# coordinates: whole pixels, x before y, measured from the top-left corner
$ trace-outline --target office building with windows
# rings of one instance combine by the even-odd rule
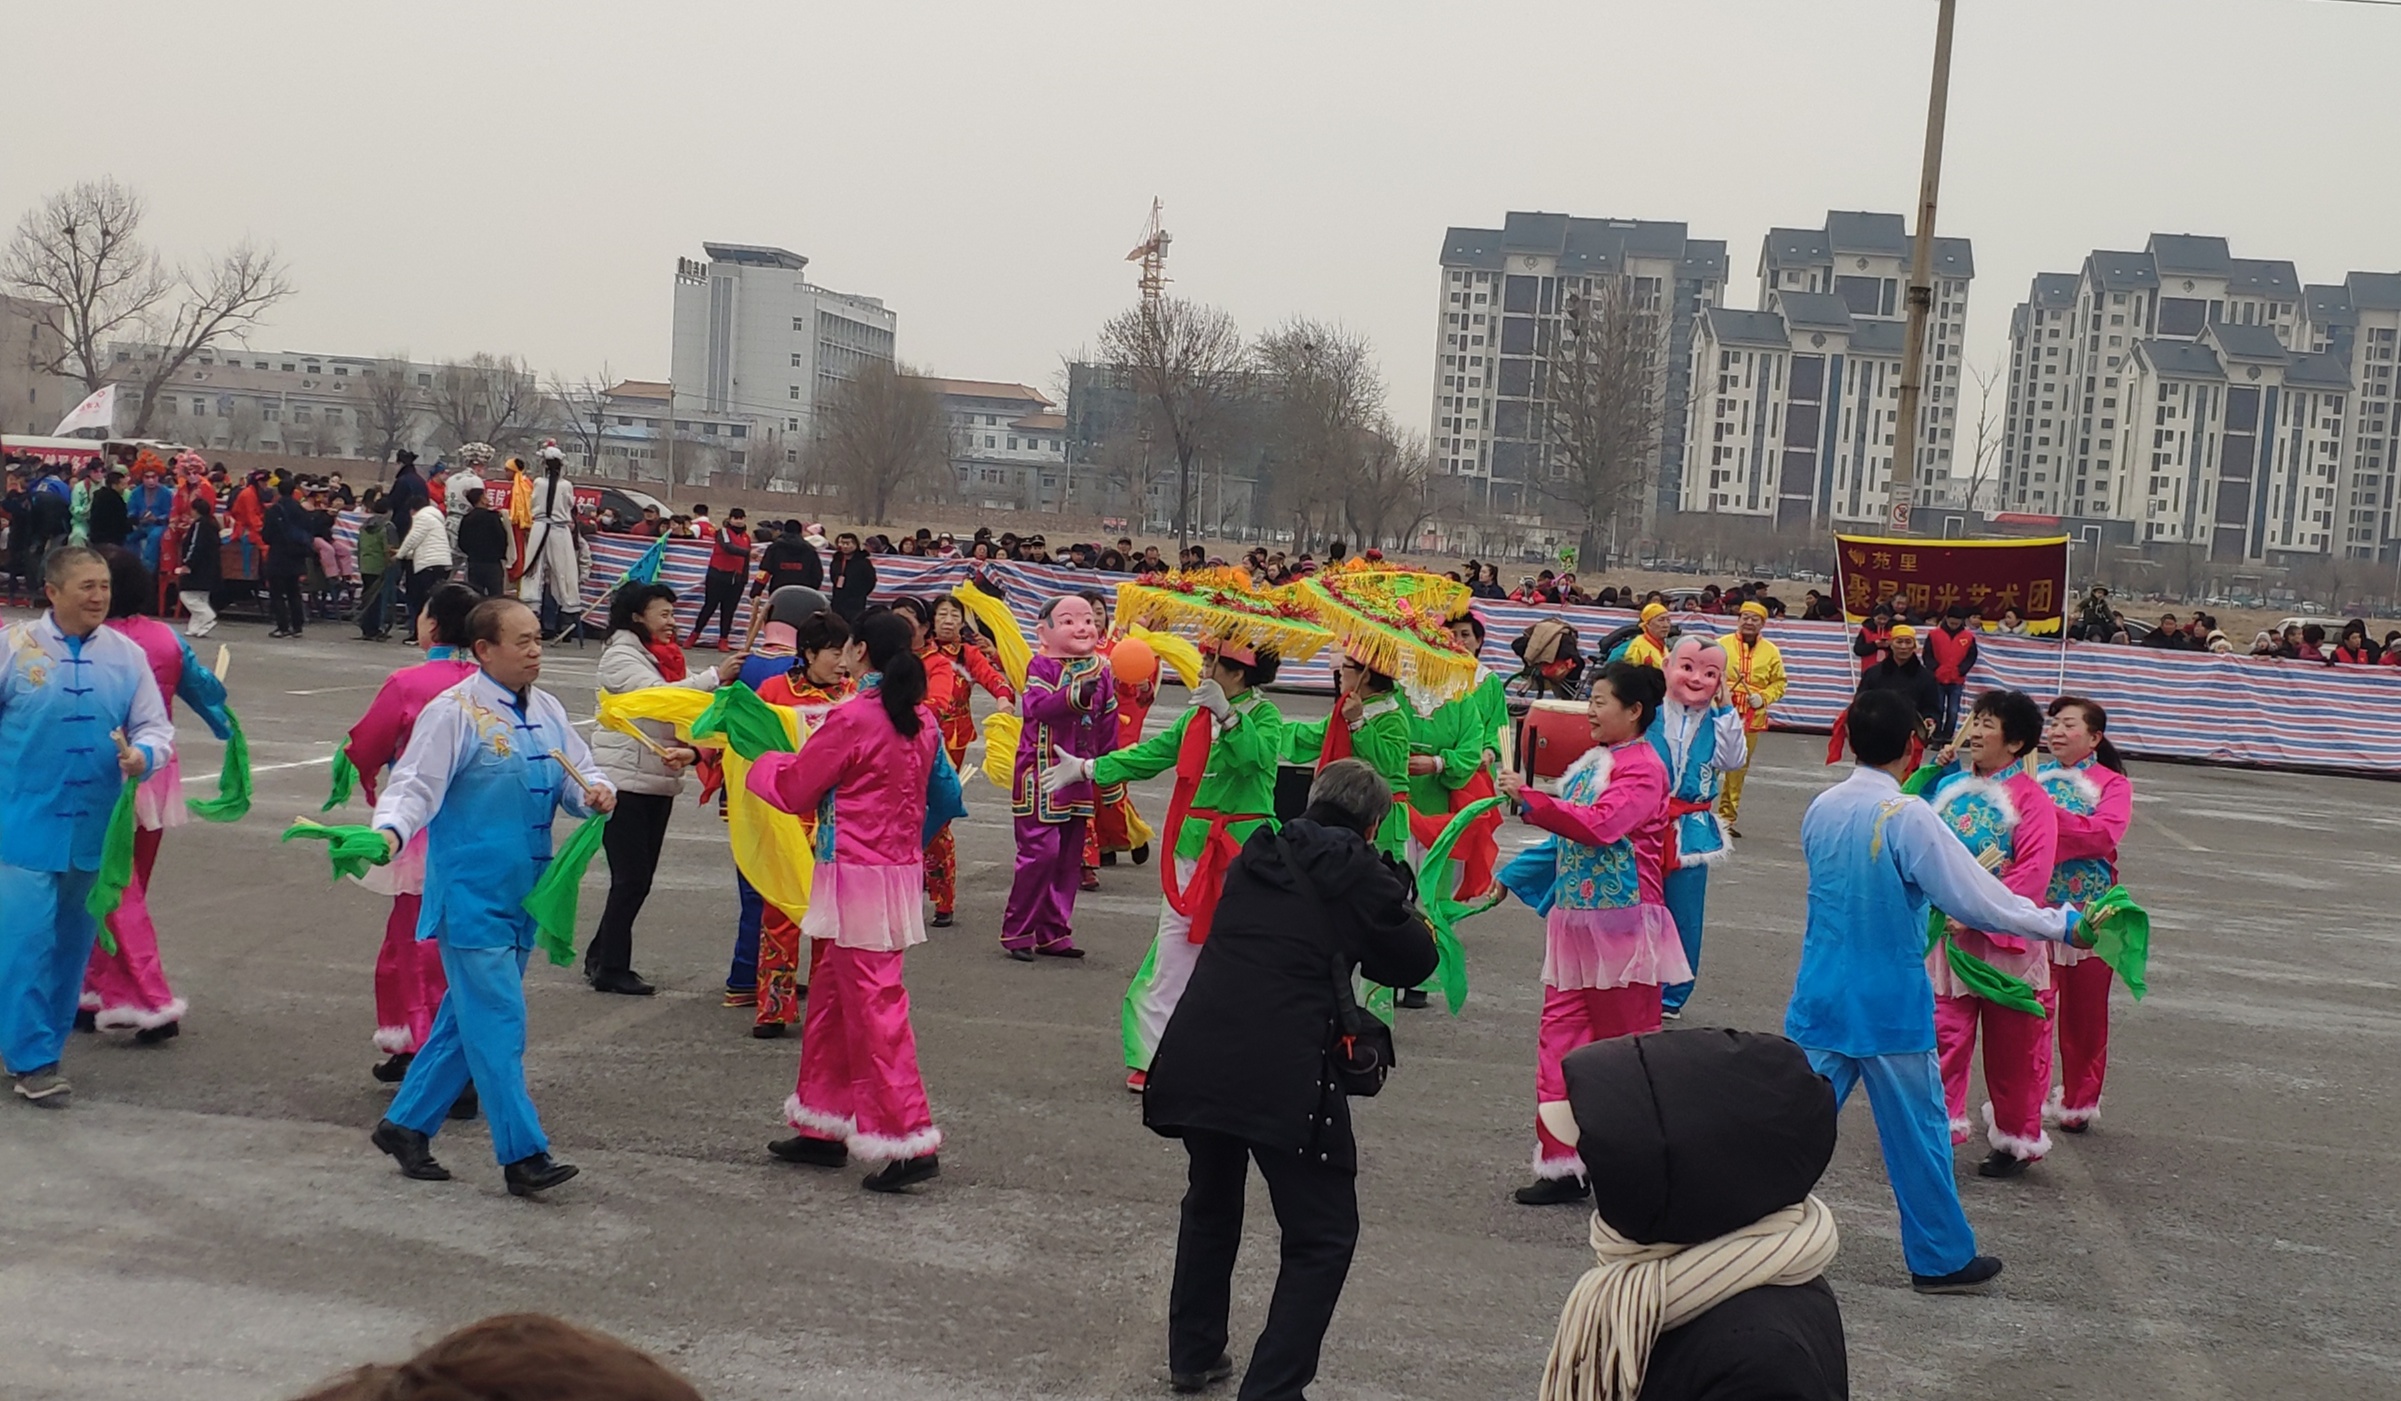
[[[807,258],[780,248],[705,242],[705,261],[679,259],[675,270],[671,375],[674,414],[684,420],[744,418],[807,438],[813,435],[815,410],[832,390],[869,362],[893,363],[896,315],[878,299],[834,291],[806,279]]]

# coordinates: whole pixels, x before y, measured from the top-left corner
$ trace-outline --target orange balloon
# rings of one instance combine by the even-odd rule
[[[1160,672],[1160,663],[1153,648],[1139,637],[1126,637],[1115,642],[1110,652],[1111,669],[1117,679],[1137,685],[1145,681],[1156,682]]]

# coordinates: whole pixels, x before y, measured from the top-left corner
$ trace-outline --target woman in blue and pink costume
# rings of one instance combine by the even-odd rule
[[[761,754],[746,777],[750,791],[781,812],[818,817],[817,862],[801,934],[827,945],[811,981],[796,1088],[784,1109],[795,1136],[769,1144],[774,1157],[797,1164],[840,1168],[851,1154],[887,1164],[863,1183],[871,1190],[895,1192],[937,1176],[942,1132],[935,1126],[919,1069],[903,972],[904,951],[925,940],[924,857],[930,788],[947,770],[937,718],[923,702],[927,681],[906,620],[886,611],[864,617],[858,628],[871,668],[856,697],[834,706],[795,754]]]
[[[1594,1041],[1660,1030],[1663,987],[1688,981],[1692,974],[1662,892],[1662,852],[1671,819],[1667,767],[1646,737],[1665,699],[1665,678],[1655,666],[1610,662],[1593,688],[1589,711],[1595,747],[1568,768],[1556,799],[1526,786],[1521,775],[1505,771],[1496,782],[1502,793],[1523,803],[1523,820],[1554,835],[1514,860],[1500,874],[1501,883],[1545,915],[1544,1002],[1538,1038],[1535,1181],[1515,1194],[1522,1205],[1580,1202],[1587,1194],[1585,1166],[1574,1148],[1554,1136],[1539,1116],[1540,1105],[1567,1100],[1561,1063],[1569,1053]]]
[[[2132,792],[2122,759],[2106,736],[2107,714],[2099,704],[2079,696],[2060,696],[2048,705],[2044,744],[2049,757],[2035,775],[2056,806],[2058,833],[2054,867],[2044,904],[2083,907],[2117,883],[2118,848],[2130,825]],[[2064,944],[2045,946],[2050,961],[2061,1085],[2052,1091],[2044,1111],[2068,1133],[2084,1133],[2097,1115],[2107,1063],[2112,969],[2091,951]]]

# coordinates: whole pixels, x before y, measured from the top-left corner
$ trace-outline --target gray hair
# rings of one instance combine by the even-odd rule
[[[1371,834],[1381,825],[1393,802],[1390,785],[1372,766],[1360,759],[1344,758],[1329,764],[1316,776],[1308,795],[1309,806],[1328,808],[1341,815],[1346,824],[1365,834]]]
[[[63,545],[51,550],[46,557],[43,571],[45,584],[54,587],[63,586],[70,572],[79,567],[88,565],[108,569],[108,560],[94,548],[78,545]]]

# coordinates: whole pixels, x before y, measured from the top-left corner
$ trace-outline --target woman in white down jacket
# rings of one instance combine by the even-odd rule
[[[655,990],[630,968],[632,928],[649,894],[674,804],[697,752],[678,741],[670,726],[657,722],[636,722],[666,750],[666,759],[633,738],[608,727],[596,728],[591,743],[594,756],[618,789],[618,804],[602,836],[612,879],[605,909],[585,956],[585,975],[596,991],[646,996]],[[729,656],[715,667],[687,673],[684,656],[676,644],[675,593],[664,585],[649,583],[622,587],[612,602],[608,637],[596,669],[599,690],[613,694],[670,685],[708,691],[737,676],[744,657]]]

